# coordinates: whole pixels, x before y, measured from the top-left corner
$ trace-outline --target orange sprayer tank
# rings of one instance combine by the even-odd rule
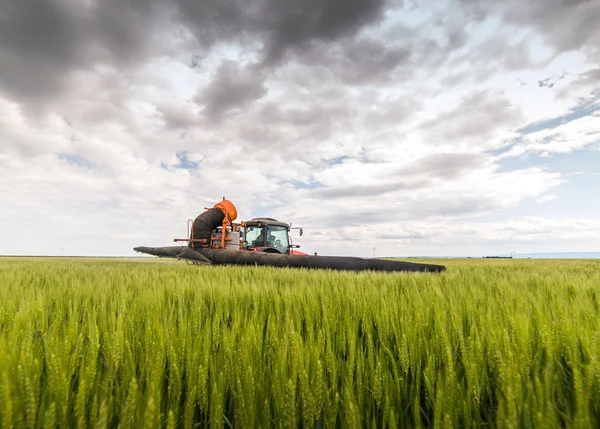
[[[224,199],[216,204],[215,204],[214,208],[218,208],[224,212],[225,216],[225,220],[232,222],[237,218],[237,210],[233,203],[230,201],[223,198]]]

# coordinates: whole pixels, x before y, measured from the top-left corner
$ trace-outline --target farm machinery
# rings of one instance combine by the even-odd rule
[[[309,255],[298,250],[299,246],[294,244],[290,235],[291,229],[297,229],[302,237],[303,228],[293,228],[288,224],[269,217],[254,218],[248,221],[236,223],[237,211],[232,202],[224,198],[211,208],[207,208],[194,220],[188,220],[189,238],[176,238],[173,242],[184,242],[188,245],[161,247],[135,247],[134,251],[156,256],[172,258],[200,264],[231,265],[249,265],[358,271],[370,270],[375,271],[393,271],[438,272],[446,270],[445,266],[378,259],[366,259],[355,257],[323,256]]]

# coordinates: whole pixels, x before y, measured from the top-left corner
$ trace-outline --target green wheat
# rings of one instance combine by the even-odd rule
[[[221,427],[458,427],[583,428],[600,426],[600,261],[466,260],[445,262],[449,270],[441,275],[357,273],[248,267],[199,267],[176,263],[103,260],[0,258],[0,427],[54,428]]]

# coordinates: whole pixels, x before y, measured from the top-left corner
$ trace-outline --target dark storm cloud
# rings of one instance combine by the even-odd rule
[[[203,112],[206,118],[213,120],[218,119],[225,113],[241,107],[265,96],[268,90],[264,82],[265,78],[264,74],[255,67],[250,66],[242,67],[236,62],[230,61],[224,61],[219,68],[213,80],[208,87],[198,93],[195,100],[198,104],[203,106]]]
[[[117,0],[103,0],[88,7],[76,1],[64,0],[0,0],[0,93],[4,92],[16,100],[35,108],[41,108],[46,101],[69,90],[67,83],[72,71],[91,68],[100,64],[117,65],[122,72],[130,65],[135,63],[148,54],[150,45],[155,41],[154,25],[162,20],[160,8],[137,1],[124,3]]]
[[[356,32],[364,26],[375,22],[380,19],[385,11],[385,6],[390,3],[385,0],[269,0],[264,11],[264,23],[269,34],[265,59],[268,63],[279,60],[288,49],[303,48],[312,40],[318,40],[331,41]]]
[[[60,3],[42,0],[23,0],[16,1],[0,0],[0,88],[19,98],[42,98],[60,90],[60,74],[69,68],[76,59],[79,50],[76,24],[77,12]]]
[[[278,62],[290,51],[304,50],[312,41],[334,41],[340,38],[354,34],[365,26],[378,22],[383,16],[389,4],[401,4],[401,0],[209,0],[175,0],[174,5],[180,20],[196,37],[197,41],[205,47],[215,42],[237,39],[255,42],[259,40],[263,43],[262,64],[271,65]]]
[[[176,55],[183,45],[180,28],[187,28],[196,38],[185,45],[200,59],[215,42],[239,42],[259,51],[258,62],[267,67],[286,61],[286,54],[302,55],[311,52],[304,60],[322,63],[345,83],[354,84],[377,82],[376,78],[398,70],[416,50],[416,64],[433,64],[446,54],[464,45],[467,35],[461,26],[449,26],[445,32],[447,41],[442,46],[430,39],[430,54],[425,43],[412,47],[386,43],[365,37],[355,40],[354,36],[365,27],[379,22],[391,5],[401,5],[401,0],[211,0],[132,0],[125,2],[118,0],[98,0],[89,4],[73,0],[0,0],[0,90],[18,100],[39,103],[64,91],[72,71],[86,69],[98,64],[117,65],[124,73],[127,65],[134,65],[153,55]],[[491,0],[457,0],[465,9],[465,16],[480,18],[492,13],[500,13],[510,23],[537,28],[551,44],[561,50],[600,46],[600,2],[593,0],[545,0],[496,2]],[[531,60],[522,44],[503,50],[507,67],[519,67]],[[215,91],[213,95],[217,112],[220,105],[227,107],[232,96]],[[250,87],[243,87],[242,99],[251,99],[257,95]],[[443,26],[448,23],[440,17],[433,25]],[[499,50],[492,46],[484,49],[491,54]],[[339,42],[335,50],[329,49],[330,42]],[[177,44],[170,51],[165,48],[167,43]]]
[[[88,69],[97,64],[118,65],[121,69],[128,64],[135,64],[152,55],[176,54],[163,48],[163,44],[180,41],[179,30],[183,25],[196,37],[195,45],[205,51],[216,42],[247,41],[262,42],[262,63],[266,65],[276,63],[289,51],[300,50],[314,40],[332,41],[354,33],[381,18],[385,10],[386,0],[250,0],[177,0],[171,3],[165,0],[141,1],[99,0],[88,5],[74,0],[0,0],[0,90],[19,100],[39,102],[63,92],[71,71],[81,69]],[[233,96],[215,90],[211,96],[216,110],[234,103]],[[251,98],[257,96],[250,82],[239,87],[244,93],[241,98]],[[227,70],[222,78],[227,79]]]

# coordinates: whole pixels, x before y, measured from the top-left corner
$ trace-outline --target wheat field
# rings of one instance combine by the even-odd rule
[[[0,427],[53,428],[57,427],[110,428],[286,427],[291,428],[421,427],[600,428],[600,261],[482,260],[447,260],[445,274],[408,274],[356,273],[265,268],[193,266],[181,262],[52,258],[0,258]]]

